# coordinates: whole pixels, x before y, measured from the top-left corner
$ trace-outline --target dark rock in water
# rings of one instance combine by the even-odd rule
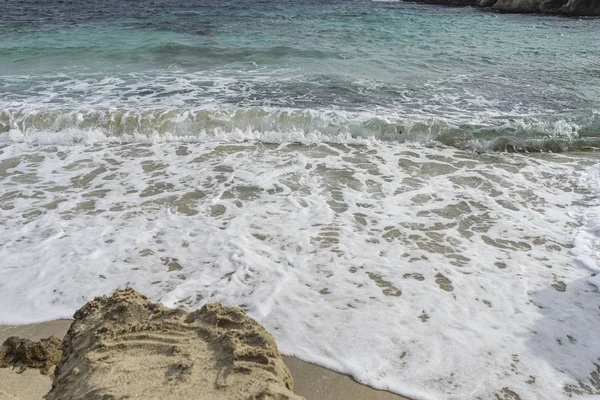
[[[493,11],[494,10],[505,12],[526,13],[536,13],[541,12],[541,5],[542,1],[534,0],[498,0],[492,7]]]
[[[498,1],[496,0],[481,0],[478,2],[478,6],[481,7],[492,7]]]
[[[429,4],[435,4],[455,6],[472,6],[490,8],[498,12],[515,13],[544,13],[557,14],[569,16],[600,16],[600,0],[417,0],[417,2]]]
[[[498,0],[492,8],[499,11],[506,12],[535,12],[561,14],[575,16],[600,16],[600,1],[596,0]]]
[[[478,6],[479,4],[479,0],[417,0],[416,2],[420,3],[431,4],[437,4],[453,6]]]
[[[60,363],[62,354],[61,339],[54,336],[35,342],[28,339],[24,339],[12,336],[8,338],[3,344],[0,350],[0,367],[5,368],[11,366],[20,367],[22,371],[28,368],[39,368],[42,373],[46,374],[50,371],[51,367]]]
[[[558,9],[558,12],[574,16],[600,16],[600,1],[596,0],[572,0],[570,1],[563,1],[564,4]]]

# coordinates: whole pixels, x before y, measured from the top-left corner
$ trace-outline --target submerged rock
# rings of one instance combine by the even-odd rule
[[[60,361],[62,352],[60,339],[54,336],[35,342],[31,340],[14,337],[7,338],[0,350],[0,368],[10,367],[11,366],[20,368],[22,372],[25,368],[33,368],[40,369],[42,373],[47,374],[53,366],[57,365]]]
[[[112,296],[99,297],[88,303],[74,314],[75,319],[64,340],[63,357],[55,372],[52,390],[47,396],[47,400],[140,398],[147,399],[256,399],[301,400],[293,392],[293,380],[280,355],[273,337],[259,324],[239,309],[212,303],[192,313],[179,309],[171,309],[151,302],[144,296],[131,289],[116,291]]]

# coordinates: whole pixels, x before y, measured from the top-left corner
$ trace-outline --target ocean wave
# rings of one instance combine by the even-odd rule
[[[0,138],[5,141],[64,142],[114,141],[118,142],[155,141],[245,141],[249,140],[263,142],[350,142],[374,140],[402,142],[437,143],[454,147],[486,151],[532,152],[539,151],[559,152],[600,148],[600,128],[597,121],[583,125],[559,119],[553,121],[533,118],[507,119],[491,119],[487,123],[481,122],[471,124],[440,118],[391,117],[369,113],[352,113],[333,110],[308,110],[249,107],[251,108],[197,110],[163,109],[136,110],[128,109],[94,110],[0,110]]]

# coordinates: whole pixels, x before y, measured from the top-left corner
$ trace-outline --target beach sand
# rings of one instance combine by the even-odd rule
[[[347,376],[310,363],[305,362],[293,357],[283,356],[284,360],[292,374],[295,384],[295,393],[309,400],[401,400],[406,398],[384,391],[378,391],[356,382]],[[29,369],[20,374],[10,368],[2,368],[0,372],[0,400],[18,399],[23,400],[39,400],[50,390],[52,381],[51,375],[43,375],[37,370]],[[10,336],[16,336],[33,340],[37,340],[53,335],[63,338],[72,322],[72,320],[58,320],[35,324],[15,326],[0,326],[0,344]]]

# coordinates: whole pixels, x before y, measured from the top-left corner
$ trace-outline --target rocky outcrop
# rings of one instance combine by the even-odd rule
[[[61,359],[61,340],[54,336],[36,342],[26,339],[15,337],[9,337],[2,345],[0,349],[0,368],[11,367],[19,368],[21,372],[27,368],[34,368],[39,369],[43,374],[47,374],[53,366],[58,364]]]
[[[561,14],[573,16],[600,16],[600,0],[498,0],[492,5],[492,9],[503,12],[526,13],[546,13]]]
[[[432,4],[436,4],[454,6],[479,6],[479,0],[415,0],[415,2],[419,3]],[[411,1],[409,0],[404,0],[407,1]]]
[[[56,368],[52,389],[46,400],[89,399],[121,399],[126,398],[159,399],[252,400],[302,400],[293,391],[293,380],[280,355],[273,337],[259,324],[239,309],[215,304],[206,305],[200,310],[191,313],[182,309],[170,309],[154,303],[130,288],[113,293],[111,297],[99,297],[85,305],[74,314],[75,319],[63,342],[62,362]]]
[[[600,16],[600,0],[416,0],[421,3],[460,6],[466,6],[487,7],[499,12],[516,13],[547,13],[564,15],[569,16]]]

